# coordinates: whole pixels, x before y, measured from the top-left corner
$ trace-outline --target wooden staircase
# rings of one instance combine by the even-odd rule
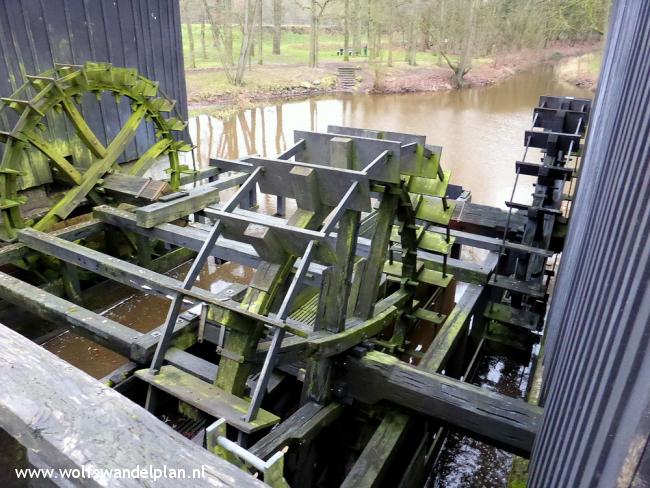
[[[354,91],[357,83],[356,78],[356,72],[357,68],[350,66],[343,66],[337,68],[337,75],[339,80],[339,84],[341,88],[345,91]]]

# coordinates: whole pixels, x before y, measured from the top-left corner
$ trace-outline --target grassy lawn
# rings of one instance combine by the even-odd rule
[[[286,32],[282,33],[281,55],[272,55],[272,36],[270,32],[265,32],[263,38],[263,63],[270,65],[307,64],[309,51],[309,34]],[[206,24],[205,31],[205,40],[206,48],[204,57],[201,42],[201,24],[193,24],[192,29],[194,41],[195,63],[197,68],[217,68],[221,66],[218,51],[213,45],[210,27]],[[343,61],[342,57],[336,54],[337,50],[343,47],[343,35],[331,35],[323,31],[319,37],[320,52],[318,60],[325,63],[330,62]],[[437,61],[437,57],[430,52],[418,52],[416,56],[417,63],[421,65],[434,65]],[[190,69],[189,56],[189,46],[187,24],[182,24],[183,48],[186,69]],[[233,45],[235,59],[239,54],[241,43],[241,32],[236,27],[233,31]],[[394,64],[400,64],[404,59],[406,50],[396,47],[393,53]],[[351,63],[367,63],[367,57],[361,56],[352,56]],[[388,55],[387,46],[383,45],[382,58],[385,62]],[[257,63],[256,56],[251,63]],[[480,63],[486,61],[482,59],[476,61]]]

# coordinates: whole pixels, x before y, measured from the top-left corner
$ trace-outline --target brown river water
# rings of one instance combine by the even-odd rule
[[[560,81],[552,66],[542,66],[494,86],[447,92],[388,95],[338,95],[295,101],[285,101],[258,108],[240,111],[225,121],[201,114],[190,121],[190,133],[197,147],[193,161],[197,168],[208,166],[209,157],[235,158],[249,154],[274,156],[292,145],[294,129],[325,131],[330,124],[389,130],[427,135],[427,143],[443,146],[442,166],[452,170],[452,182],[472,191],[473,202],[503,207],[510,194],[514,180],[514,162],[523,156],[524,130],[530,127],[533,109],[540,95],[592,97],[591,93]],[[447,450],[436,465],[427,485],[432,487],[473,486],[505,486],[511,459],[509,454],[452,432],[446,443]],[[108,317],[145,333],[163,322],[170,301],[137,291],[121,289],[116,292],[114,303],[99,309]],[[45,343],[48,349],[100,379],[125,362],[125,358],[71,332],[67,332]],[[473,383],[514,396],[521,396],[521,387],[527,380],[528,365],[505,356],[488,354],[483,357]],[[253,269],[231,264],[219,267],[212,263],[203,271],[199,286],[217,291],[231,282],[247,283],[251,278]],[[521,177],[515,200],[528,203],[532,190],[532,181]],[[272,212],[275,199],[266,198],[259,203]],[[180,278],[188,270],[186,264],[169,273]],[[528,160],[534,160],[536,154],[530,150]]]

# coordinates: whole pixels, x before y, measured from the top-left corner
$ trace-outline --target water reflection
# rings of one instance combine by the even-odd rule
[[[512,463],[513,454],[452,431],[447,437],[441,454],[426,484],[426,488],[477,487],[506,487]],[[503,354],[488,353],[483,355],[479,363],[473,384],[485,389],[515,398],[524,398],[527,387],[530,369],[526,360]]]
[[[217,156],[231,159],[250,154],[273,156],[281,152],[293,143],[293,129],[326,130],[329,124],[344,125],[408,132],[426,135],[429,143],[443,146],[443,167],[453,170],[452,181],[472,190],[474,202],[504,207],[503,202],[509,198],[514,180],[514,162],[523,156],[524,130],[530,127],[533,107],[537,104],[539,96],[548,94],[581,97],[591,97],[590,93],[559,80],[552,66],[542,66],[494,86],[457,91],[392,95],[344,95],[289,102],[241,111],[223,121],[203,114],[190,120],[190,133],[197,148],[195,158],[198,167],[207,167],[209,158]],[[521,177],[516,196],[516,201],[529,202],[532,191],[532,178]],[[535,151],[529,151],[528,160],[534,161],[538,156]]]

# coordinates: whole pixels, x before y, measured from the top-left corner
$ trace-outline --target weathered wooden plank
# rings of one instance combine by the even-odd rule
[[[248,410],[250,402],[234,395],[230,394],[219,388],[173,366],[163,366],[157,374],[153,374],[147,369],[136,371],[135,375],[139,378],[186,403],[216,418],[224,418],[227,423],[246,433],[250,433],[271,426],[279,421],[279,417],[260,409],[256,418],[250,422],[243,420],[244,413]]]
[[[496,207],[466,202],[457,201],[450,223],[451,228],[459,230],[492,237],[502,238],[508,219],[508,212]],[[516,212],[512,212],[509,224],[510,234],[522,233],[527,217]]]
[[[422,369],[428,371],[437,371],[444,367],[444,365],[452,354],[455,345],[464,332],[470,318],[477,306],[484,292],[484,287],[476,284],[469,284],[456,305],[446,319],[440,330],[420,361],[419,366]]]
[[[51,232],[51,234],[65,239],[74,240],[82,239],[91,235],[101,230],[104,224],[99,219],[89,219],[89,220],[60,229]],[[30,252],[29,248],[23,244],[19,243],[15,243],[0,247],[0,266],[7,264],[22,258]]]
[[[249,449],[251,453],[265,460],[293,441],[307,442],[315,437],[319,432],[337,419],[343,411],[343,405],[333,402],[325,406],[315,402],[308,402],[300,408],[284,421],[276,426],[272,430]]]
[[[399,413],[389,411],[383,419],[368,443],[364,448],[359,457],[341,485],[341,488],[372,488],[380,485],[394,455],[396,450],[404,439],[409,417]]]
[[[498,288],[512,292],[531,296],[535,298],[543,298],[545,295],[545,290],[537,284],[524,281],[508,276],[498,275],[489,281],[488,285],[492,287]]]
[[[186,191],[187,195],[163,202],[157,202],[135,210],[138,225],[142,227],[149,228],[159,224],[172,221],[199,211],[211,204],[219,201],[219,192],[242,183],[247,179],[249,175],[240,173],[236,173]]]
[[[170,347],[165,355],[165,361],[183,372],[188,373],[206,382],[213,382],[217,375],[218,365],[205,360],[176,347]]]
[[[530,452],[541,419],[542,409],[520,400],[495,393],[440,374],[426,372],[407,364],[392,356],[373,351],[360,358],[347,356],[345,368],[341,368],[341,379],[345,382],[348,394],[357,400],[371,404],[385,400],[433,417],[511,451],[526,454]]]
[[[83,268],[135,288],[142,289],[167,297],[179,293],[191,300],[204,302],[245,317],[272,326],[283,328],[297,335],[306,336],[303,331],[295,329],[283,322],[240,308],[237,302],[220,299],[218,295],[206,290],[196,287],[185,289],[180,281],[164,275],[71,242],[31,229],[24,229],[19,232],[20,240],[31,248],[77,265]]]
[[[115,173],[117,174],[106,175],[102,180],[101,188],[110,195],[124,201],[140,201],[140,203],[155,202],[162,196],[171,192],[171,187],[167,182],[123,174]]]
[[[49,465],[56,468],[83,469],[90,477],[76,480],[79,486],[106,486],[106,480],[101,470],[133,469],[146,467],[184,469],[188,475],[187,479],[158,479],[155,486],[180,488],[213,487],[262,487],[266,485],[187,439],[125,397],[4,326],[0,326],[0,382],[3,386],[0,392],[0,427],[31,451],[36,452]],[[118,485],[135,488],[142,486],[142,479],[121,478]],[[191,473],[197,473],[197,477],[192,480]]]
[[[139,332],[93,312],[4,273],[0,272],[0,298],[28,311],[40,317],[55,323],[64,323],[84,335],[88,336],[99,343],[128,357],[131,355],[131,345],[143,334]]]
[[[517,309],[504,304],[489,302],[484,312],[484,317],[500,322],[504,324],[531,330],[536,330],[540,323],[541,318],[539,314],[522,309]]]
[[[215,188],[205,185],[187,191],[185,196],[165,201],[161,201],[142,207],[135,209],[136,219],[139,226],[149,228],[159,224],[169,222],[192,214],[219,200],[219,190]]]

